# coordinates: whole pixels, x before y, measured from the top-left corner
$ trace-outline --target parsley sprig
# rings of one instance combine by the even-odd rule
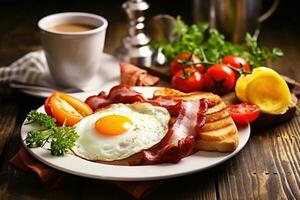
[[[43,147],[46,143],[50,143],[50,148],[51,154],[57,156],[64,155],[67,151],[69,149],[74,146],[75,142],[79,136],[77,134],[74,127],[68,127],[64,125],[60,127],[56,126],[55,119],[50,117],[46,114],[40,113],[34,110],[29,113],[27,117],[28,123],[36,123],[45,129],[39,130],[33,130],[28,133],[25,139],[25,144],[31,148],[39,147]]]
[[[27,116],[27,121],[28,119],[29,123],[31,123],[35,122],[44,127],[49,129],[56,126],[56,120],[53,118],[52,118],[45,114],[37,112],[36,110],[32,110]]]
[[[163,52],[167,59],[167,64],[170,64],[173,58],[174,58],[179,54],[184,52],[194,54],[202,60],[204,64],[209,65],[212,63],[220,63],[223,57],[229,55],[237,55],[243,57],[248,60],[249,64],[253,67],[263,66],[270,61],[275,61],[279,57],[283,55],[283,53],[279,48],[275,48],[270,51],[265,47],[261,47],[257,44],[257,40],[248,33],[246,35],[244,44],[241,45],[230,42],[225,39],[225,36],[220,33],[214,29],[209,29],[208,23],[203,23],[193,24],[189,26],[179,17],[177,17],[176,27],[173,34],[175,39],[171,42],[165,41],[155,42],[151,45],[155,49],[159,47],[162,48]]]

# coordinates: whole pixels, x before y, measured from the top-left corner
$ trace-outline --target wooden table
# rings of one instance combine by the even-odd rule
[[[292,120],[271,128],[252,130],[249,142],[241,152],[231,159],[220,165],[205,171],[187,176],[171,179],[161,185],[146,198],[151,199],[300,199],[300,118],[297,114]],[[44,99],[35,98],[1,86],[0,95],[0,199],[131,199],[132,197],[116,187],[105,182],[69,175],[68,182],[64,187],[49,191],[44,189],[38,177],[34,174],[21,171],[14,168],[8,162],[20,147],[20,126],[26,115],[31,110],[37,108],[43,103]],[[0,8],[0,66],[7,65],[27,52],[41,48],[36,24],[39,18],[51,13],[71,10],[92,12],[100,14],[106,17],[110,23],[107,35],[105,51],[112,54],[118,45],[122,36],[126,31],[125,15],[120,8],[121,1],[110,3],[71,3],[64,1],[54,1],[54,3],[45,3],[41,4],[34,1],[28,1],[21,3],[17,1],[5,1]],[[296,8],[287,4],[292,2],[287,1],[281,5],[273,17],[263,24],[261,31],[260,43],[268,47],[280,47],[286,55],[277,62],[275,67],[278,71],[295,79],[300,80],[299,64],[300,60],[300,23]],[[167,6],[171,2],[167,0],[160,4],[153,1],[149,15],[164,13],[179,14],[190,20],[188,5],[180,6],[173,5]]]

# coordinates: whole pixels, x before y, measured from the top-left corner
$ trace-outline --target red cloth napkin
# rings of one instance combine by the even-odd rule
[[[13,165],[19,169],[29,172],[35,172],[40,178],[46,189],[54,189],[59,187],[63,181],[65,174],[57,170],[45,165],[31,156],[23,146],[17,153],[9,162]],[[162,181],[141,181],[137,182],[115,181],[106,181],[109,183],[113,184],[117,186],[137,199],[140,199],[151,193]]]
[[[155,76],[149,75],[147,71],[136,66],[128,63],[120,63],[120,71],[121,83],[130,86],[151,86],[155,84],[160,80],[159,78]]]

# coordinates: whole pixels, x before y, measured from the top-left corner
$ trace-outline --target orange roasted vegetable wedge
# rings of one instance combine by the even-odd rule
[[[57,123],[61,125],[64,124],[67,126],[71,126],[75,124],[79,121],[84,117],[93,113],[92,109],[85,103],[82,101],[65,93],[59,92],[53,92],[46,100],[44,106],[46,113],[56,119]]]

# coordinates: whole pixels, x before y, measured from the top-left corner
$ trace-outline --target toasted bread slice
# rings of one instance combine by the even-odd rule
[[[195,144],[195,148],[199,150],[211,151],[226,152],[230,152],[234,151],[237,147],[238,143],[238,138],[235,134],[234,136],[229,137],[221,141],[210,141],[200,140],[202,139],[197,140]]]
[[[215,102],[220,102],[221,100],[221,98],[219,96],[209,92],[200,92],[184,93],[180,91],[174,89],[161,87],[154,92],[154,96],[167,96],[171,97],[175,99],[194,100],[205,98]]]
[[[234,151],[238,145],[239,140],[237,128],[234,122],[230,116],[228,112],[225,104],[222,99],[218,95],[208,92],[202,92],[184,93],[174,89],[168,88],[160,88],[154,92],[154,96],[167,96],[171,97],[175,99],[192,100],[196,100],[204,98],[208,99],[214,102],[216,104],[205,112],[206,120],[205,125],[202,127],[201,132],[197,133],[197,137],[195,145],[195,149],[202,150],[210,151],[229,152]]]

